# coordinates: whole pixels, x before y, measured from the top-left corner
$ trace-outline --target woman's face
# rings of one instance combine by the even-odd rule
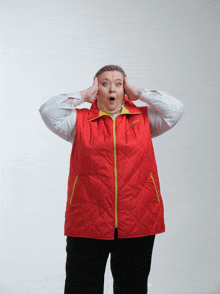
[[[122,73],[118,71],[107,71],[102,73],[102,74],[98,76],[98,91],[97,100],[99,104],[103,111],[111,115],[117,112],[121,107],[125,98],[124,85],[124,79]]]

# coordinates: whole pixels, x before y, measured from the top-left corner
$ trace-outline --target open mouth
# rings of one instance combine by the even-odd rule
[[[112,102],[116,101],[115,100],[115,97],[111,97],[108,99]]]

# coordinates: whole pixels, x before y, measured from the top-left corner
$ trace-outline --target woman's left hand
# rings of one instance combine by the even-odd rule
[[[137,88],[132,86],[128,84],[127,80],[127,76],[125,76],[124,79],[124,87],[125,93],[128,97],[130,101],[131,100],[133,101],[139,99],[139,98],[141,94],[144,90],[144,89]]]

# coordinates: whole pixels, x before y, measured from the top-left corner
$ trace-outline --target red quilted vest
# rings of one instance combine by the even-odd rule
[[[64,232],[66,236],[113,240],[116,226],[118,230],[118,238],[133,238],[161,233],[165,231],[163,202],[161,197],[159,180],[147,112],[147,106],[138,107],[126,96],[125,105],[119,115],[113,120],[111,116],[101,111],[98,107],[96,100],[89,109],[85,108],[77,109],[76,134],[71,153],[70,162]]]

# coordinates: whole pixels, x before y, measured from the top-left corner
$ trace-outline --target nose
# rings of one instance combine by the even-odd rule
[[[115,85],[114,84],[110,84],[110,93],[115,92]]]

